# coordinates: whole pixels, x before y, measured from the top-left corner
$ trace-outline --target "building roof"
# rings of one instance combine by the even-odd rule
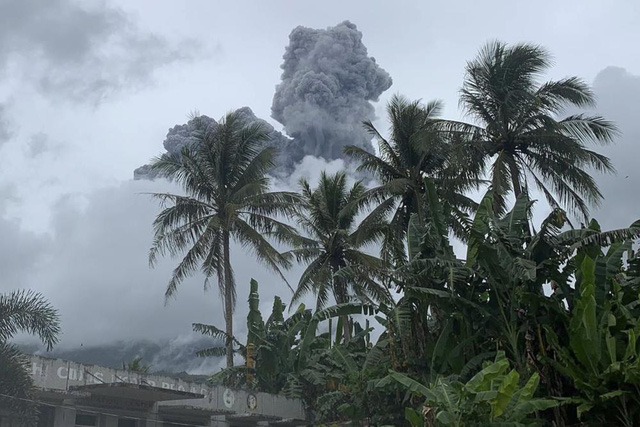
[[[190,399],[200,399],[205,396],[200,394],[163,388],[147,385],[127,383],[106,383],[102,384],[95,384],[75,386],[68,387],[70,391],[90,392],[93,395],[98,396],[154,402]]]

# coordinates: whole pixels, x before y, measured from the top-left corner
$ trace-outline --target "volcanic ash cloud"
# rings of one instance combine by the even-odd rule
[[[362,121],[374,119],[374,109],[370,101],[376,101],[381,94],[391,86],[392,80],[389,74],[377,64],[374,58],[369,56],[366,48],[362,42],[362,34],[353,23],[346,21],[336,26],[325,29],[315,29],[299,26],[291,32],[284,57],[282,81],[276,88],[272,106],[272,117],[284,125],[285,130],[295,140],[281,149],[291,152],[289,157],[300,157],[292,160],[299,162],[304,155],[314,155],[329,160],[342,158],[345,145],[355,145],[372,151],[370,137],[362,126]]]

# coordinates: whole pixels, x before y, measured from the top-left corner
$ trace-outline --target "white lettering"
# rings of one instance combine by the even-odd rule
[[[178,386],[177,390],[180,391],[185,391],[185,388],[184,387],[180,385],[181,386]]]
[[[77,374],[77,370],[74,368],[70,368],[69,371],[68,378],[71,380],[76,380],[78,379]]]
[[[150,386],[154,387],[156,386],[156,382],[152,380],[148,380],[147,382]]]
[[[165,382],[162,382],[162,388],[168,389],[170,388],[170,384]]]
[[[32,376],[40,375],[44,374],[43,373],[42,365],[36,362],[33,362],[32,365]]]
[[[68,369],[64,366],[57,369],[57,374],[60,379],[66,379],[68,376]],[[63,371],[66,371],[64,374]]]

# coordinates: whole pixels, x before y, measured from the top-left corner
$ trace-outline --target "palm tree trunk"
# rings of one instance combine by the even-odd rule
[[[230,260],[230,236],[227,230],[223,233],[224,269],[224,314],[227,338],[226,341],[226,362],[227,368],[233,367],[233,307],[233,283],[232,270]]]
[[[348,315],[341,316],[343,331],[343,338],[344,342],[349,341],[351,337],[350,318]],[[347,289],[346,291],[346,285],[342,290],[336,293],[336,302],[339,304],[349,302],[338,296],[341,295],[346,295]],[[342,279],[333,279],[337,281],[336,286],[342,287]]]
[[[516,198],[522,193],[522,187],[520,181],[520,176],[517,164],[513,156],[509,156],[507,161],[511,178],[514,194]]]

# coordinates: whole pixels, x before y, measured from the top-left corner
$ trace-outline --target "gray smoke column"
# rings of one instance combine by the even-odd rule
[[[274,127],[264,120],[257,117],[249,107],[242,107],[235,111],[246,124],[259,123],[266,127],[269,133],[269,140],[266,145],[277,147],[275,162],[278,167],[271,173],[281,177],[288,175],[292,171],[296,161],[292,158],[302,159],[304,154],[300,155],[291,146],[294,142],[274,129]],[[163,145],[167,153],[176,154],[181,152],[182,148],[197,141],[193,134],[198,130],[198,124],[205,124],[207,130],[215,131],[218,126],[216,120],[205,115],[200,115],[197,122],[193,119],[189,120],[186,124],[179,124],[169,129],[165,139]],[[154,179],[158,177],[157,173],[151,170],[150,165],[146,164],[134,170],[134,179]]]
[[[379,66],[373,57],[368,56],[367,49],[362,42],[362,34],[353,23],[346,21],[336,26],[325,29],[315,29],[299,26],[291,32],[284,57],[282,81],[276,88],[272,106],[272,117],[284,125],[286,132],[295,140],[281,149],[288,153],[284,156],[296,163],[305,155],[313,155],[330,160],[343,157],[343,146],[354,145],[373,151],[369,135],[363,130],[362,122],[374,118],[374,109],[370,101],[376,101],[380,95],[391,86],[392,80],[388,73]]]

